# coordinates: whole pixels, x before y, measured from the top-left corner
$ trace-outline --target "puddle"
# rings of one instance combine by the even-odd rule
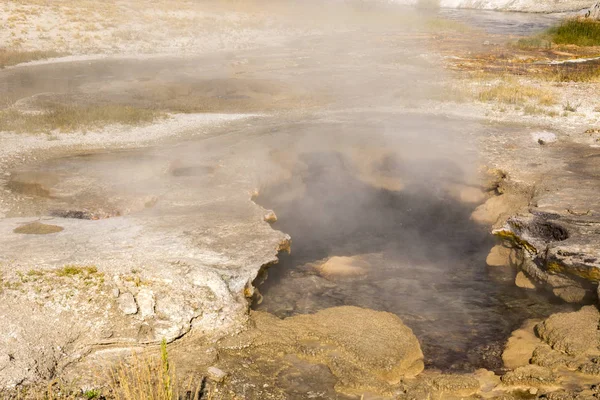
[[[470,215],[477,204],[463,204],[442,190],[444,174],[410,181],[411,165],[397,173],[408,182],[400,192],[375,187],[359,179],[347,159],[338,153],[313,153],[302,156],[292,175],[300,178],[264,189],[256,202],[275,211],[278,218],[273,227],[292,235],[292,251],[290,255],[281,255],[280,263],[267,271],[268,277],[258,288],[263,298],[255,301],[253,308],[274,313],[280,317],[314,312],[328,307],[351,305],[392,312],[412,328],[419,339],[425,355],[426,366],[447,371],[470,371],[480,368],[502,371],[501,353],[507,337],[526,319],[543,317],[557,311],[556,301],[540,294],[515,287],[513,271],[487,268],[485,259],[494,242],[486,229],[470,221]],[[453,171],[451,164],[440,171]],[[293,197],[289,193],[302,193]]]

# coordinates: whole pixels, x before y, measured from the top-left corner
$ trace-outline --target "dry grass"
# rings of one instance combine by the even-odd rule
[[[97,388],[84,390],[75,389],[56,380],[51,382],[45,387],[30,387],[8,393],[0,393],[0,399],[65,400],[89,400],[96,399],[117,400],[199,400],[203,398],[210,399],[212,395],[211,391],[204,396],[203,379],[196,381],[192,379],[188,380],[185,385],[178,380],[172,367],[168,356],[166,341],[162,340],[160,352],[160,356],[146,356],[132,355],[130,362],[123,361],[106,373],[102,374],[101,379],[108,382],[104,388]]]
[[[175,374],[170,364],[165,339],[161,344],[161,351],[160,358],[141,358],[134,356],[131,365],[123,362],[110,372],[108,393],[107,397],[116,400],[175,400],[180,399],[199,400],[201,396],[202,381],[195,384],[191,379],[185,386],[177,383]]]
[[[504,80],[498,84],[482,91],[478,95],[478,100],[485,102],[497,102],[501,103],[521,106],[533,101],[536,105],[549,106],[556,104],[556,99],[552,92],[546,89],[534,87],[535,86],[524,85],[512,80]]]
[[[0,49],[0,69],[5,67],[36,60],[45,59],[55,57],[63,56],[66,54],[53,51],[24,51],[16,49]]]
[[[553,82],[600,82],[600,63],[582,63],[578,64],[574,63],[570,65],[563,65],[551,68],[543,74],[546,79]]]
[[[63,132],[70,132],[95,128],[111,124],[138,125],[151,122],[165,115],[154,110],[115,104],[82,106],[55,104],[48,107],[47,111],[37,113],[23,112],[12,109],[0,110],[0,131],[6,131],[18,133],[48,133],[55,130]]]

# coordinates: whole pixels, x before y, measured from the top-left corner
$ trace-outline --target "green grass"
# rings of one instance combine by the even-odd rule
[[[95,266],[83,266],[71,265],[67,265],[57,271],[56,274],[59,276],[64,277],[80,275],[89,275],[96,274],[98,271]]]
[[[555,44],[571,44],[579,46],[600,46],[600,21],[594,21],[589,19],[579,18],[572,18],[564,21],[559,25],[548,30],[548,33]]]
[[[16,49],[4,49],[0,48],[0,69],[5,67],[36,60],[45,59],[55,57],[64,56],[65,54],[54,51],[24,51]]]
[[[63,132],[70,132],[100,127],[111,124],[138,125],[151,122],[165,115],[155,110],[115,104],[82,106],[72,105],[54,104],[49,106],[46,111],[37,113],[22,112],[14,109],[0,110],[0,131],[7,131],[19,133],[48,133],[55,130]]]
[[[551,46],[551,42],[547,39],[543,37],[537,36],[532,37],[524,38],[518,40],[515,44],[517,48],[524,50],[539,49],[549,49]]]
[[[90,389],[92,390],[87,390],[83,392],[83,396],[87,399],[90,400],[94,399],[99,398],[101,394],[100,390],[96,389]]]

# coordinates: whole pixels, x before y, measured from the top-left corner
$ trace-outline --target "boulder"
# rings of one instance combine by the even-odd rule
[[[423,356],[418,340],[411,330],[395,314],[350,306],[327,308],[314,314],[293,316],[282,320],[271,314],[263,312],[252,312],[251,317],[254,327],[237,336],[224,339],[219,346],[222,352],[231,351],[253,359],[267,357],[296,357],[313,363],[326,365],[338,380],[337,389],[347,392],[353,392],[359,388],[380,391],[391,384],[397,384],[403,377],[412,377],[417,375],[424,369]]]
[[[536,326],[536,332],[540,338],[554,349],[570,355],[576,356],[583,355],[590,353],[597,353],[600,349],[600,332],[599,328],[600,314],[596,306],[586,306],[575,312],[554,314],[547,319]]]

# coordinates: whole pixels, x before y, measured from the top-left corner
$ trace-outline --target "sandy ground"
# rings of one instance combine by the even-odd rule
[[[289,32],[289,28],[273,25],[261,8],[248,4],[235,10],[221,6],[219,2],[197,2],[168,1],[150,2],[112,1],[106,2],[61,0],[56,2],[18,1],[3,2],[0,6],[0,22],[4,28],[0,34],[0,41],[8,48],[18,48],[26,51],[39,50],[52,50],[72,54],[124,54],[193,53],[228,49],[233,50],[259,45],[280,43]]]

